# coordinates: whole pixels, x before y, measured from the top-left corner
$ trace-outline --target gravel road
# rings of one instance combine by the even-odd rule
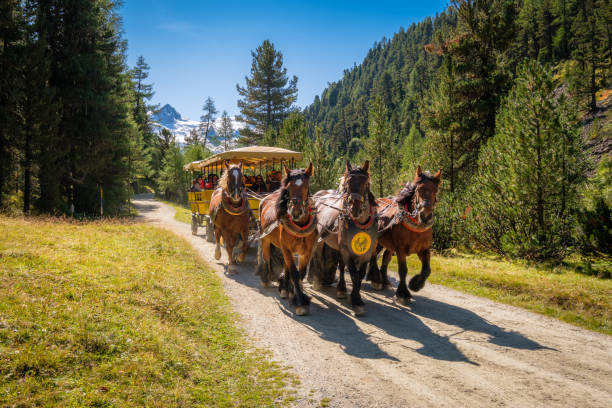
[[[392,291],[376,292],[366,283],[362,291],[367,310],[365,317],[355,318],[346,300],[336,300],[334,287],[316,293],[305,283],[306,293],[313,297],[309,316],[294,316],[292,307],[279,298],[277,288],[261,289],[255,275],[255,251],[251,250],[246,260],[232,276],[224,274],[225,250],[220,262],[213,259],[214,245],[206,242],[201,228],[197,236],[192,236],[189,225],[175,221],[173,208],[142,194],[134,201],[142,220],[168,229],[188,241],[221,277],[226,291],[242,318],[241,323],[254,345],[271,350],[274,358],[286,365],[300,378],[296,407],[318,406],[323,401],[334,407],[612,407],[612,338],[517,308],[430,284],[414,296],[414,301],[406,307],[394,303]]]

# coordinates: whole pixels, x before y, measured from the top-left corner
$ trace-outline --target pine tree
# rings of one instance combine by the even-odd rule
[[[152,136],[151,123],[147,112],[156,110],[157,106],[148,104],[147,101],[150,101],[154,95],[153,85],[145,82],[149,76],[150,67],[146,62],[143,56],[139,56],[135,66],[130,72],[133,83],[134,100],[134,119],[146,141]]]
[[[402,168],[404,172],[410,174],[414,172],[417,167],[421,162],[423,138],[422,134],[417,128],[415,124],[413,124],[408,135],[404,141],[402,148],[403,155],[402,160]]]
[[[542,67],[537,61],[531,60],[520,67],[515,84],[502,105],[497,120],[497,133],[483,149],[480,159],[480,169],[471,195],[475,213],[479,220],[473,223],[476,231],[473,235],[482,244],[504,254],[532,258],[560,257],[570,242],[570,236],[575,223],[579,187],[582,182],[585,160],[575,109],[564,95],[557,97],[551,71]]]
[[[23,52],[23,45],[25,26],[25,20],[23,11],[20,7],[20,1],[14,0],[0,1],[0,209],[4,206],[7,201],[6,197],[9,189],[9,181],[16,167],[15,154],[17,141],[16,136],[19,132],[18,105],[23,96],[24,84],[20,79],[25,63],[20,56]]]
[[[391,127],[388,117],[388,111],[381,96],[377,96],[370,104],[369,121],[369,137],[365,140],[364,145],[367,156],[372,162],[372,184],[379,197],[383,197],[386,194],[390,194],[393,188],[397,184],[397,180],[396,176],[399,163],[395,139],[391,131]]]
[[[201,133],[199,129],[191,129],[188,134],[185,138],[185,144],[188,146],[197,146],[201,144],[200,133]]]
[[[609,26],[611,22],[605,11],[610,7],[605,1],[601,4],[595,0],[577,0],[576,5],[577,12],[572,27],[573,36],[571,40],[573,49],[571,57],[577,61],[571,80],[573,91],[582,99],[589,110],[593,112],[597,109],[596,100],[596,93],[600,87],[597,76],[599,71],[604,71],[604,83],[608,80],[607,75],[610,71],[610,59]]]
[[[477,169],[478,155],[481,146],[495,133],[495,115],[501,99],[510,85],[510,73],[504,63],[503,53],[507,50],[515,36],[515,7],[513,2],[508,0],[454,0],[451,5],[458,17],[457,27],[451,39],[445,40],[439,35],[435,43],[428,47],[430,51],[440,53],[445,58],[438,85],[434,87],[428,99],[432,104],[422,104],[422,113],[426,124],[425,128],[433,133],[449,134],[450,144],[447,150],[448,154],[457,154],[460,159],[450,158],[451,163],[457,162],[451,173],[451,186],[453,190],[457,181],[465,183]],[[443,92],[453,93],[451,97]]]
[[[228,115],[227,110],[223,110],[221,118],[221,122],[219,132],[219,136],[223,144],[224,150],[227,151],[232,143],[233,135],[234,131],[231,119]]]
[[[163,193],[164,198],[178,201],[182,201],[184,198],[186,189],[185,182],[185,173],[183,169],[184,159],[179,147],[174,142],[169,146],[164,158],[161,172],[159,182],[160,189]]]
[[[307,129],[304,115],[298,112],[292,112],[283,123],[278,136],[278,146],[295,151],[303,151],[308,142]]]
[[[214,124],[215,119],[218,112],[215,106],[213,99],[209,96],[205,101],[203,108],[203,113],[200,119],[200,131],[202,132],[203,146],[206,146],[207,138],[208,140],[209,133]]]
[[[329,143],[322,135],[321,129],[318,126],[315,130],[315,139],[305,150],[306,162],[312,162],[314,171],[313,175],[310,180],[310,187],[311,191],[317,191],[334,187],[335,181],[334,177],[336,172],[334,164],[333,155],[329,147]]]
[[[245,88],[237,84],[237,90],[242,99],[237,102],[241,112],[241,116],[237,118],[253,128],[247,127],[240,130],[240,143],[246,145],[256,144],[260,142],[265,132],[269,128],[278,133],[281,124],[290,112],[293,104],[297,98],[297,77],[293,76],[291,80],[287,77],[287,70],[283,66],[283,56],[281,52],[277,51],[271,41],[265,40],[256,50],[251,52],[252,62],[250,77],[245,77]]]

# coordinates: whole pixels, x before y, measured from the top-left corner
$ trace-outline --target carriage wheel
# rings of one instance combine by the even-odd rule
[[[192,214],[191,227],[192,236],[193,235],[197,235],[198,225],[198,220],[197,216]]]
[[[211,222],[210,218],[207,218],[206,227],[206,238],[207,242],[215,242],[214,234],[214,230],[212,225]]]

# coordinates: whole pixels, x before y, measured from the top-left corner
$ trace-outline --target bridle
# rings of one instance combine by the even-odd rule
[[[341,187],[341,195],[343,204],[342,209],[338,209],[340,212],[340,217],[345,221],[345,225],[349,225],[346,221],[351,221],[358,229],[366,229],[370,228],[376,217],[374,213],[374,207],[370,202],[368,195],[364,195],[360,193],[351,193],[349,190],[348,185],[351,175],[350,172],[345,179]],[[359,216],[357,218],[353,217],[349,208],[354,200],[359,200],[362,202],[360,215],[369,210],[369,218],[365,223],[361,223],[357,220]],[[367,193],[369,192],[370,186],[369,176],[364,187]]]

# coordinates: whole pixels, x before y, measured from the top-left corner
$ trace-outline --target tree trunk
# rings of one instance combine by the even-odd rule
[[[31,132],[27,129],[25,135],[25,144],[24,148],[25,152],[24,167],[24,192],[23,213],[28,216],[30,212],[31,200],[31,166],[32,160],[31,137]]]

